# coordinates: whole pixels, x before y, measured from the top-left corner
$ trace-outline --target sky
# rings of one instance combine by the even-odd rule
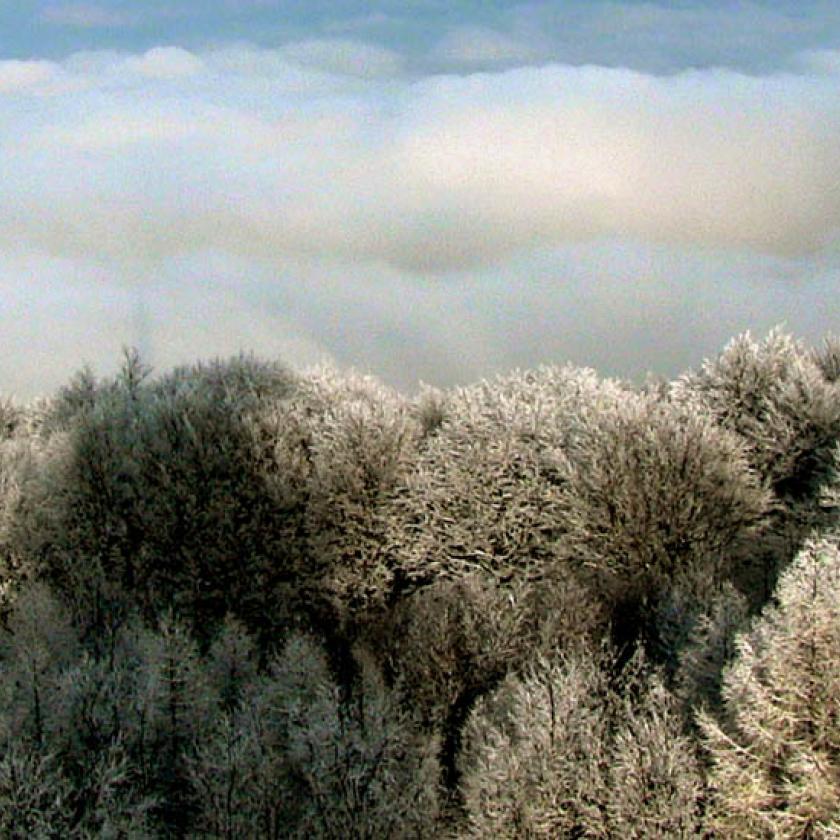
[[[135,345],[155,370],[247,350],[301,369],[323,361],[372,373],[408,393],[424,382],[445,387],[516,368],[569,361],[617,377],[673,376],[715,354],[738,332],[765,333],[778,323],[812,345],[840,327],[840,5],[834,0],[736,0],[661,2],[594,0],[513,3],[484,0],[100,0],[0,0],[0,394],[26,399],[53,392],[85,364],[104,376],[118,367],[122,347]]]

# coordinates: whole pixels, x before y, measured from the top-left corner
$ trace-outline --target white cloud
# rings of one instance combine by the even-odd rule
[[[383,71],[352,75],[282,50],[230,46],[199,53],[163,47],[140,54],[84,53],[59,62],[0,62],[0,330],[6,343],[0,363],[0,389],[26,395],[54,388],[86,359],[103,372],[115,365],[121,344],[143,342],[131,314],[137,286],[147,285],[148,341],[157,367],[245,348],[304,366],[325,357],[370,368],[404,388],[416,381],[466,381],[501,367],[567,358],[624,375],[652,366],[669,373],[715,351],[733,333],[748,327],[760,332],[780,320],[814,340],[832,324],[829,301],[838,295],[840,224],[840,95],[829,54],[804,58],[790,73],[748,76],[717,69],[662,76],[616,69],[556,65],[415,80]]]
[[[513,367],[566,361],[593,366],[610,375],[641,377],[647,369],[671,376],[718,351],[731,336],[748,328],[761,335],[778,323],[815,344],[837,323],[827,302],[840,294],[838,260],[758,258],[728,252],[690,251],[630,241],[614,241],[535,249],[494,267],[445,274],[435,282],[421,283],[413,274],[384,266],[323,259],[290,259],[282,266],[206,253],[157,261],[114,264],[82,259],[0,256],[0,333],[5,338],[0,361],[0,394],[14,393],[23,398],[55,390],[86,361],[101,375],[114,371],[123,345],[139,345],[156,369],[246,350],[302,368],[325,359],[373,371],[401,389],[412,390],[420,379],[439,385],[468,382]],[[136,317],[138,293],[145,294],[145,317]]]
[[[64,72],[87,89],[21,104],[22,85],[13,101],[0,98],[0,168],[6,173],[0,201],[0,244],[7,249],[79,256],[158,257],[207,249],[281,262],[293,255],[321,255],[387,263],[419,271],[457,268],[495,260],[522,248],[608,236],[631,236],[650,241],[796,255],[819,251],[840,231],[840,145],[840,91],[824,73],[751,77],[717,69],[660,77],[623,70],[553,66],[420,80],[344,78],[290,65],[288,48],[278,52],[235,49],[199,55],[167,47],[132,57],[116,55],[7,71],[9,78]]]
[[[823,73],[829,75],[840,75],[840,50],[832,50],[825,49],[821,50],[809,50],[799,54],[795,58],[794,63],[794,67],[807,73]]]
[[[35,60],[30,61],[12,60],[0,60],[0,94],[7,94],[19,91],[31,90],[39,88],[52,79],[56,71],[56,66],[50,62]]]
[[[169,46],[153,48],[141,55],[128,57],[125,61],[124,66],[125,70],[153,79],[169,79],[192,76],[201,72],[205,64],[194,54],[184,49]]]

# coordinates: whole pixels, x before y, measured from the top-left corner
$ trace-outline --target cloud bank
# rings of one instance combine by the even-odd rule
[[[169,46],[137,55],[81,54],[60,63],[0,61],[0,169],[5,175],[0,201],[0,245],[4,250],[86,258],[159,259],[207,250],[279,262],[308,255],[381,263],[413,272],[447,271],[485,264],[521,250],[622,235],[654,243],[748,250],[791,257],[830,247],[840,229],[840,86],[832,53],[794,73],[753,77],[719,69],[659,76],[618,69],[550,65],[463,76],[447,75],[415,80],[397,75],[398,62],[387,52],[343,40],[339,50],[315,42],[275,51],[241,47],[198,54]]]
[[[516,31],[501,39],[488,29],[460,27],[436,45],[438,60],[461,70],[428,76],[399,53],[339,33],[268,49],[235,44],[201,51],[166,45],[139,52],[77,52],[60,61],[0,60],[0,336],[0,391],[26,397],[53,390],[86,361],[102,372],[113,369],[123,343],[144,346],[158,368],[248,348],[302,366],[326,359],[371,370],[407,390],[420,379],[443,385],[469,381],[499,369],[569,359],[615,375],[638,376],[650,367],[669,376],[717,351],[731,335],[749,327],[761,333],[780,321],[812,341],[837,325],[829,306],[840,291],[840,50],[804,51],[786,63],[787,71],[755,75],[715,68],[660,74],[629,69],[552,63],[510,68],[528,57]]]
[[[448,273],[431,282],[419,282],[416,274],[387,267],[303,259],[272,266],[260,261],[203,254],[163,261],[153,268],[140,263],[120,271],[110,262],[40,257],[0,257],[0,336],[0,395],[12,393],[24,398],[54,391],[86,362],[102,375],[116,369],[122,344],[139,345],[156,369],[250,349],[300,368],[326,360],[371,371],[408,392],[421,380],[442,386],[473,381],[494,372],[555,361],[595,367],[606,375],[641,378],[648,369],[669,377],[718,352],[733,335],[749,328],[761,335],[778,323],[814,344],[837,325],[832,303],[840,291],[836,257],[789,259],[681,249],[614,240],[533,250],[482,271]],[[144,298],[143,325],[137,325],[137,300]]]

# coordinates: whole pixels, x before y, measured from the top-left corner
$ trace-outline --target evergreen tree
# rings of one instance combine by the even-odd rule
[[[840,550],[837,538],[809,542],[780,579],[776,595],[777,604],[768,606],[751,631],[738,639],[736,658],[725,674],[723,685],[723,715],[720,723],[705,712],[699,719],[712,763],[710,779],[714,793],[708,826],[722,836],[797,838],[828,838],[840,835]]]

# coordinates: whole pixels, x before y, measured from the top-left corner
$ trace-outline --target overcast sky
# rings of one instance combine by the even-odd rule
[[[717,352],[729,337],[746,329],[762,334],[779,322],[812,344],[840,326],[840,7],[836,0],[669,2],[410,0],[134,0],[98,2],[0,2],[0,395],[50,393],[86,362],[102,375],[115,369],[122,345],[137,345],[156,368],[248,349],[299,367],[325,360],[369,371],[408,391],[421,380],[444,386],[515,367],[570,360],[611,375],[639,378],[648,370],[670,376]]]

